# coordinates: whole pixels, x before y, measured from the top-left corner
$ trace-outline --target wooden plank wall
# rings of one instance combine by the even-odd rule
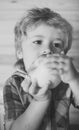
[[[70,50],[69,55],[73,56],[75,61],[74,63],[77,68],[79,68],[79,0],[0,0],[0,91],[0,104],[3,105],[2,95],[3,85],[5,81],[13,71],[13,65],[16,59],[15,57],[14,42],[14,37],[13,30],[16,22],[24,12],[25,10],[29,8],[38,6],[39,7],[49,7],[53,9],[53,10],[58,12],[72,24],[74,30],[73,37],[73,43],[71,51]],[[72,124],[75,120],[75,123],[79,123],[78,121],[79,119],[79,113],[78,115],[76,110],[72,107],[70,112],[71,122]]]

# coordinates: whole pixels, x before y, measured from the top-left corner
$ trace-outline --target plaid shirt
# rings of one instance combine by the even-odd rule
[[[39,129],[44,130],[68,130],[69,122],[69,108],[71,103],[73,103],[75,105],[74,101],[72,97],[72,93],[70,89],[68,84],[64,84],[62,81],[56,88],[52,89],[52,99],[49,107],[42,123]],[[21,73],[17,71],[17,72],[12,75],[7,81],[5,84],[3,93],[5,113],[5,121],[13,119],[14,120],[16,119],[26,110],[30,103],[32,99],[32,96],[25,92],[22,87],[21,84],[24,79],[21,75]]]

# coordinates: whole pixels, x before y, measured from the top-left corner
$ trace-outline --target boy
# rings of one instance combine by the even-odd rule
[[[79,74],[76,70],[72,62],[72,59],[66,55],[68,51],[71,47],[72,39],[72,28],[70,24],[63,18],[57,13],[54,12],[47,8],[35,8],[28,11],[17,25],[16,24],[15,31],[15,36],[17,63],[15,64],[16,70],[16,71],[7,81],[4,88],[4,96],[5,118],[5,124],[6,130],[67,130],[69,126],[69,108],[71,103],[73,103],[75,107],[79,108]]]

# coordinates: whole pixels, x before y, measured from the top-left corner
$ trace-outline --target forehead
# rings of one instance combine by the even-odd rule
[[[41,37],[54,38],[58,38],[56,37],[63,39],[64,41],[65,36],[66,36],[62,29],[54,27],[55,26],[50,26],[45,24],[41,24],[38,26],[34,26],[30,27],[27,31],[27,36],[31,38],[32,37]]]

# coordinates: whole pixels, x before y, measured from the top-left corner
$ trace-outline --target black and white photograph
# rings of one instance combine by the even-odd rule
[[[79,0],[0,0],[0,130],[79,130]]]

